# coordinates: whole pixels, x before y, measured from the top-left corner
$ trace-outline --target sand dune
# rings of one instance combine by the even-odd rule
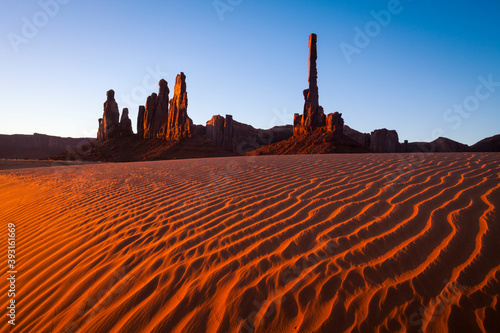
[[[71,166],[0,171],[0,216],[2,221],[16,223],[18,240],[17,323],[13,329],[4,317],[1,332],[359,332],[498,332],[500,323],[500,153],[455,153],[451,154],[419,154],[268,156]],[[1,296],[1,304],[8,304],[5,291]]]

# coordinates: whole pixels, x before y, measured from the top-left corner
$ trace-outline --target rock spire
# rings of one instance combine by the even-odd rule
[[[293,132],[295,136],[312,132],[319,128],[323,128],[328,131],[336,133],[342,133],[342,128],[344,124],[341,114],[337,112],[326,116],[323,109],[319,104],[319,91],[317,83],[318,74],[317,67],[317,35],[312,33],[309,37],[309,88],[303,92],[305,102],[304,105],[303,114],[301,115],[297,113],[294,115],[293,126]]]

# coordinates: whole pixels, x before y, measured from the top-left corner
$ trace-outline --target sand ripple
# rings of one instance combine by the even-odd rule
[[[13,332],[416,332],[499,332],[500,319],[500,154],[426,154],[267,156],[113,164],[102,164],[0,171],[0,217],[4,224],[12,222],[17,225],[18,249],[18,322]],[[2,332],[8,332],[9,328],[4,317]],[[0,295],[2,304],[7,304],[6,292]]]

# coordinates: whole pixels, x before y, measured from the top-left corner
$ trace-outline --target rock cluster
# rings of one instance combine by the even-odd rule
[[[168,116],[169,92],[168,83],[163,78],[159,83],[159,93],[154,93],[150,96],[147,99],[142,120],[141,117],[141,109],[139,110],[138,123],[142,123],[142,131],[138,130],[138,131],[143,133],[142,137],[147,138],[165,138]]]
[[[154,93],[148,97],[145,106],[140,106],[137,121],[137,133],[140,138],[159,138],[169,140],[178,140],[191,136],[193,132],[194,128],[192,121],[187,114],[187,110],[188,102],[186,88],[186,76],[181,72],[176,79],[173,99],[169,99],[169,90],[167,81],[163,79],[159,81],[159,93]],[[118,110],[118,106],[114,98],[115,92],[111,89],[107,94],[107,100],[104,105],[104,113],[103,118],[99,119],[98,139],[103,139],[105,140],[118,137],[133,135],[132,127],[128,109],[124,108],[121,118]]]
[[[312,132],[319,128],[324,128],[328,131],[336,133],[342,133],[343,121],[341,114],[337,112],[326,116],[323,109],[319,104],[319,91],[317,83],[318,72],[317,71],[317,34],[311,34],[309,38],[309,88],[303,91],[303,95],[305,100],[303,114],[301,115],[297,113],[294,115],[293,128],[293,132],[295,136]]]
[[[115,100],[115,93],[112,89],[107,92],[107,99],[104,104],[104,108],[103,117],[99,119],[98,139],[105,139],[105,140],[117,137],[131,135],[133,134],[130,120],[128,117],[128,109],[124,109],[124,113],[127,115],[122,115],[122,120],[120,123],[120,115],[118,105]]]
[[[159,83],[159,93],[154,93],[148,97],[146,105],[139,108],[137,127],[138,135],[144,138],[160,138],[170,140],[177,140],[191,136],[193,124],[187,113],[188,102],[186,89],[185,74],[180,72],[176,79],[173,98],[169,101],[169,90],[167,81],[162,79]]]

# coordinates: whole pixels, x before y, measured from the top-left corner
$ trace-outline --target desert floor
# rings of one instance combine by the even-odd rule
[[[0,171],[0,219],[5,230],[2,234],[3,252],[7,247],[7,222],[16,224],[16,327],[7,324],[7,280],[0,296],[3,311],[0,332],[384,332],[500,332],[500,153],[452,153],[448,154],[392,154],[269,156],[61,166]]]

